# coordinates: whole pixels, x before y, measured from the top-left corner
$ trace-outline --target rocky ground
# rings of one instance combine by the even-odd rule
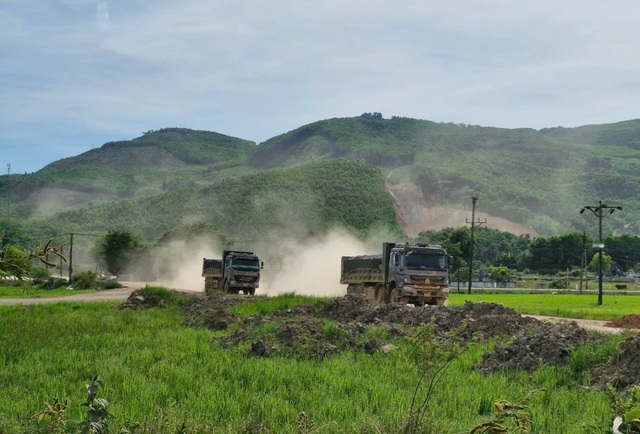
[[[411,334],[418,326],[432,324],[435,340],[456,339],[463,343],[476,339],[500,339],[492,351],[486,353],[476,369],[485,374],[507,369],[532,372],[544,365],[559,366],[568,363],[570,351],[580,346],[595,345],[604,340],[604,334],[582,327],[576,321],[549,322],[518,314],[512,309],[493,303],[466,303],[461,306],[434,306],[416,307],[399,303],[372,305],[362,295],[350,294],[328,302],[301,305],[267,315],[238,315],[230,312],[229,307],[248,301],[251,297],[236,295],[222,295],[209,297],[198,294],[188,294],[182,308],[186,314],[185,326],[204,326],[212,330],[229,332],[216,334],[211,342],[227,347],[244,347],[250,356],[259,357],[281,356],[323,358],[350,348],[360,349],[370,354],[394,349],[394,339]],[[613,360],[595,367],[592,372],[593,383],[602,387],[609,382],[621,390],[640,383],[640,334],[630,332],[621,345]],[[140,308],[157,306],[161,301],[150,299],[146,301],[136,290],[120,308]],[[612,327],[638,327],[638,316],[630,316],[611,323]]]

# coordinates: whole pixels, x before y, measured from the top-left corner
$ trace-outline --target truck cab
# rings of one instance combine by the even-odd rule
[[[223,271],[223,291],[231,293],[237,293],[242,290],[244,294],[255,295],[255,289],[259,286],[260,276],[260,271],[263,267],[263,264],[253,252],[241,252],[225,251],[223,255],[224,264]]]
[[[383,262],[387,269],[383,271],[386,287],[386,296],[391,303],[401,301],[417,305],[432,304],[444,304],[449,294],[449,282],[448,271],[451,259],[440,245],[395,243],[385,243],[383,255],[389,259]]]
[[[261,270],[265,267],[263,263],[253,252],[224,250],[221,259],[211,259],[203,258],[203,268],[202,275],[205,279],[205,292],[211,295],[216,290],[221,290],[227,293],[237,294],[241,291],[246,295],[254,295],[256,290],[259,286]]]

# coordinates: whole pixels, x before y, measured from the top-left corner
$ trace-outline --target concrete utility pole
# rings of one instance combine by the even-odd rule
[[[583,231],[582,242],[581,262],[580,267],[581,265],[580,275],[579,294],[582,294],[583,288],[583,281],[586,270],[587,263],[586,262],[586,231]],[[586,289],[588,289],[588,283],[586,283]],[[588,282],[588,279],[585,281]]]
[[[598,206],[585,206],[580,210],[580,214],[584,213],[585,210],[588,210],[598,217],[599,227],[599,239],[598,244],[594,245],[598,250],[599,257],[598,272],[598,305],[602,305],[603,291],[602,285],[603,281],[602,254],[604,247],[602,239],[602,218],[612,213],[616,210],[622,210],[621,206],[606,205],[600,200]]]
[[[73,245],[74,235],[72,232],[70,235],[69,260],[69,262],[68,277],[69,285],[71,281],[73,270]]]
[[[475,219],[475,209],[476,203],[478,199],[478,196],[474,195],[471,196],[472,202],[472,216],[471,221],[466,221],[467,224],[471,222],[471,242],[470,246],[469,267],[468,290],[468,294],[471,294],[472,282],[472,274],[474,242],[474,228],[476,224],[479,225],[486,223],[486,217],[483,223],[479,218],[477,222]]]

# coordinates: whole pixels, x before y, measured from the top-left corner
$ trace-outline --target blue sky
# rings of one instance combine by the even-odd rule
[[[71,157],[111,141],[132,139],[151,129],[181,127],[213,131],[258,142],[321,119],[357,116],[365,112],[381,112],[386,119],[395,115],[427,120],[511,128],[567,127],[640,118],[640,2],[629,0],[610,2],[586,0],[523,1],[473,0],[448,1],[274,0],[0,0],[0,172],[31,173],[58,159]]]

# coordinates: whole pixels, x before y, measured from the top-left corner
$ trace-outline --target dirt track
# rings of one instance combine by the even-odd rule
[[[583,319],[572,319],[557,317],[553,317],[534,315],[523,315],[525,316],[534,318],[543,321],[558,323],[575,321],[579,325],[584,328],[605,333],[618,334],[622,333],[630,330],[625,328],[608,326],[608,321],[593,320]]]
[[[42,298],[38,297],[10,298],[0,299],[0,305],[30,305],[61,302],[82,302],[105,301],[126,301],[134,290],[145,286],[145,283],[137,282],[121,282],[124,286],[121,288],[106,290],[60,297],[48,297]]]

